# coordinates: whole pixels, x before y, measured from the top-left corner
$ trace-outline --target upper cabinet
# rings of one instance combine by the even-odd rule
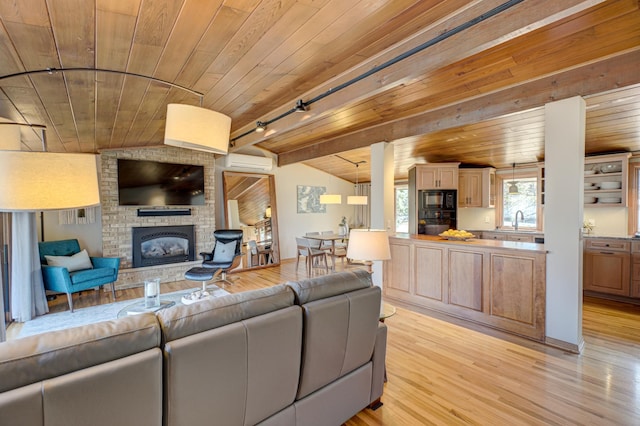
[[[458,172],[459,188],[458,201],[459,207],[478,207],[491,208],[495,207],[495,169],[491,168],[484,168],[482,169],[460,169]]]
[[[460,163],[442,163],[423,165],[416,165],[416,190],[443,189],[458,189],[458,167]]]

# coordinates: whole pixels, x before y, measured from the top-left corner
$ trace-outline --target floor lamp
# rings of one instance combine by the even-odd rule
[[[370,273],[372,273],[372,261],[391,259],[388,235],[386,230],[372,229],[352,229],[349,235],[349,239],[347,251],[347,258],[352,259],[363,260],[367,266]]]
[[[96,160],[95,155],[2,150],[0,154],[0,211],[15,213],[67,209],[92,206],[100,204]],[[35,301],[35,313],[38,314],[40,288],[33,277],[35,270],[39,270],[39,257],[37,253],[37,233],[27,232],[32,244],[20,244],[24,252],[19,256],[14,252],[11,259],[12,269],[12,281],[33,285],[35,289],[14,293],[12,299],[18,306],[14,309],[12,301],[12,316],[22,322],[31,319],[34,308],[28,309],[28,299]],[[12,238],[22,238],[19,234]],[[46,313],[46,300],[43,308]],[[44,288],[41,293],[44,298]]]

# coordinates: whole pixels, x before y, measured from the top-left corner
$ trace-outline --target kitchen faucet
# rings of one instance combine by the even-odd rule
[[[524,216],[522,211],[520,210],[518,210],[515,215],[515,222],[514,227],[517,232],[518,228],[518,215],[519,213],[523,222],[524,220]]]

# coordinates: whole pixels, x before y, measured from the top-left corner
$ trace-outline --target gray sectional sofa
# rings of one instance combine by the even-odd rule
[[[270,288],[234,294],[192,305],[178,306],[152,313],[0,343],[0,425],[301,425],[340,425],[361,410],[378,402],[383,392],[386,345],[386,326],[378,321],[381,295],[366,271],[358,270],[278,285]]]

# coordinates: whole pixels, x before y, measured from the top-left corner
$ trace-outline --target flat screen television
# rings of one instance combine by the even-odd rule
[[[169,163],[145,160],[123,159],[118,159],[118,187],[119,205],[126,206],[180,206],[205,205],[204,188],[204,166]]]

